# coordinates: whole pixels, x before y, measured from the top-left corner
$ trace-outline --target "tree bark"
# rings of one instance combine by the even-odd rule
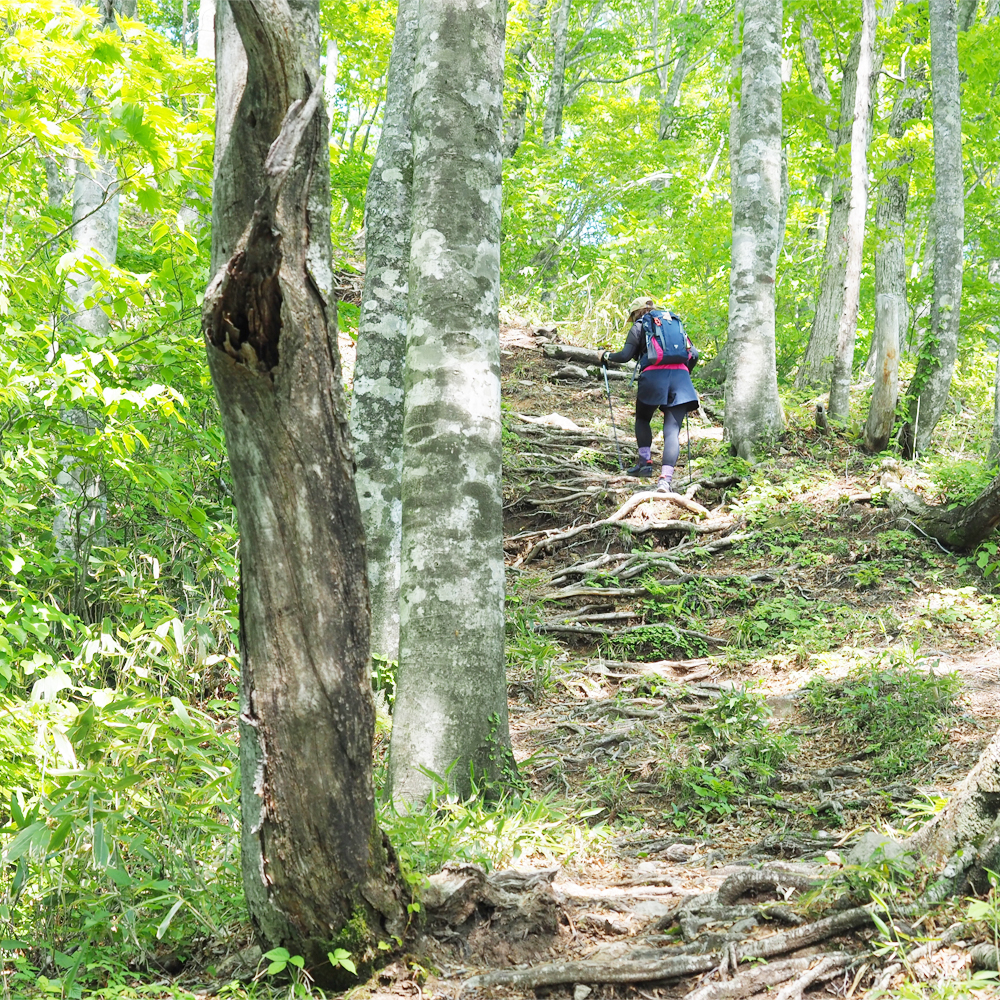
[[[994,408],[991,441],[988,456],[988,466],[992,467],[1000,463],[1000,354],[998,354],[994,387]]]
[[[553,47],[553,65],[546,96],[546,105],[543,126],[543,145],[549,145],[561,135],[565,85],[565,72],[569,25],[569,18],[572,0],[556,0],[556,6],[552,15],[550,28]]]
[[[890,491],[889,506],[896,514],[917,524],[926,534],[951,547],[959,549],[972,548],[988,537],[1000,524],[1000,476],[998,474],[975,500],[966,506],[950,508],[945,505],[928,505],[920,495],[902,486],[897,480],[884,476],[883,483]]]
[[[872,452],[882,452],[889,443],[894,423],[898,392],[899,353],[904,342],[909,322],[906,288],[905,232],[910,176],[914,154],[911,146],[905,146],[885,167],[885,175],[880,185],[878,206],[876,211],[875,300],[876,310],[873,337],[876,360],[875,381],[865,432],[865,447]],[[888,128],[889,139],[902,140],[909,121],[922,117],[926,91],[916,72],[910,70],[894,104]]]
[[[921,350],[915,374],[909,388],[909,419],[904,429],[903,450],[907,457],[928,451],[935,427],[947,402],[957,352],[963,275],[964,216],[964,180],[962,159],[961,106],[957,43],[957,10],[955,0],[930,0],[931,79],[932,83],[935,195],[933,214],[935,228],[933,288],[930,329]]]
[[[402,465],[403,389],[408,310],[407,287],[410,247],[410,226],[413,153],[410,122],[418,1],[400,0],[390,63],[382,132],[368,184],[365,206],[366,269],[359,326],[350,421],[356,456],[355,479],[365,530],[372,615],[371,654],[392,661],[398,661],[400,561],[402,513],[400,492]]]
[[[830,419],[846,422],[848,418],[861,279],[862,257],[868,201],[868,170],[867,155],[872,133],[872,97],[881,63],[875,52],[875,39],[877,23],[875,0],[862,0],[862,22],[856,78],[854,115],[851,138],[850,197],[847,224],[847,250],[842,304],[838,327],[828,410]]]
[[[220,0],[217,11],[217,112],[213,228],[213,278],[206,293],[203,320],[208,359],[225,429],[241,535],[241,697],[240,730],[243,880],[251,921],[262,943],[302,955],[320,983],[337,980],[326,951],[340,945],[363,961],[366,949],[402,926],[404,915],[394,888],[391,854],[375,823],[371,760],[374,715],[368,671],[368,612],[363,539],[339,368],[330,258],[327,128],[318,69],[319,20],[317,0]]]
[[[431,771],[463,795],[470,793],[473,778],[497,778],[510,756],[504,659],[504,575],[501,509],[501,428],[498,309],[499,296],[504,0],[421,0],[412,117],[414,153],[412,233],[409,280],[410,314],[405,373],[400,661],[390,755],[390,784],[393,800],[401,806],[423,802],[436,787]]]
[[[677,106],[682,86],[689,69],[691,44],[689,25],[685,22],[684,32],[680,38],[672,31],[661,55],[658,49],[658,39],[653,35],[653,58],[664,63],[658,74],[660,91],[658,136],[661,141],[674,139],[677,114]],[[689,16],[693,19],[701,18],[704,8],[704,0],[695,0]],[[688,0],[682,0],[677,14],[682,18],[688,18]],[[657,8],[654,6],[654,28],[657,20]],[[671,60],[671,52],[679,49],[675,59]],[[673,67],[672,72],[670,66],[672,61]]]
[[[727,359],[725,434],[734,452],[750,461],[754,449],[774,439],[784,429],[784,419],[777,388],[775,346],[775,274],[780,232],[782,129],[781,80],[782,0],[745,0],[741,60],[742,77],[738,121],[738,150],[732,184],[733,228]]]
[[[832,361],[836,346],[840,319],[843,309],[848,247],[848,220],[850,205],[850,182],[835,169],[831,181],[831,200],[823,264],[820,275],[820,289],[809,338],[803,360],[796,377],[797,386],[816,386],[828,383],[832,375]],[[850,139],[856,99],[861,42],[860,34],[854,37],[842,78],[839,118],[836,127],[827,126],[835,161],[839,149]]]

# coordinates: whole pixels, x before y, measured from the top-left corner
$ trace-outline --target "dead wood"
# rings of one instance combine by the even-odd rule
[[[728,980],[710,983],[688,994],[686,1000],[726,1000],[746,997],[758,991],[784,983],[798,974],[808,970],[814,959],[809,957],[785,960],[751,968]]]
[[[543,350],[545,357],[556,360],[572,361],[586,365],[601,365],[601,351],[565,344],[543,344]],[[619,369],[621,365],[609,362],[608,368]]]

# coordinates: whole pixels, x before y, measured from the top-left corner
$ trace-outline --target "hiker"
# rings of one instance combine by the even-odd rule
[[[639,374],[635,414],[635,429],[639,459],[627,474],[643,478],[652,476],[653,466],[651,458],[652,432],[650,422],[657,408],[664,414],[662,462],[657,491],[670,492],[673,473],[679,457],[679,433],[686,413],[700,406],[690,375],[699,355],[686,336],[680,318],[668,310],[657,310],[651,297],[638,297],[630,303],[628,319],[631,325],[623,349],[614,353],[604,351],[601,355],[602,365],[638,359]]]

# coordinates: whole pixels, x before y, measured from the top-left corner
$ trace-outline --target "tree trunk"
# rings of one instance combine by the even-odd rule
[[[514,156],[525,136],[526,117],[531,85],[528,64],[528,58],[543,24],[544,16],[548,6],[548,0],[534,0],[528,25],[524,34],[510,53],[509,61],[516,81],[515,92],[509,111],[504,120],[502,153],[505,159]]]
[[[407,278],[409,266],[411,194],[413,159],[410,120],[416,36],[417,0],[401,0],[398,9],[381,135],[368,185],[365,206],[366,269],[359,327],[350,423],[357,457],[355,479],[365,530],[372,615],[371,654],[392,661],[398,660],[400,559],[402,513],[400,491],[402,463],[403,383],[407,330]]]
[[[569,17],[572,0],[557,0],[557,5],[553,11],[550,28],[553,47],[553,65],[546,96],[546,105],[543,126],[543,145],[549,145],[561,135],[565,84],[565,71],[569,26]]]
[[[872,98],[881,64],[875,53],[876,17],[875,0],[862,0],[862,27],[856,76],[856,89],[851,144],[850,198],[847,225],[847,251],[842,305],[838,328],[828,411],[830,419],[846,422],[848,418],[861,279],[862,257],[868,201],[868,171],[867,154],[872,134]]]
[[[829,383],[832,376],[832,361],[836,346],[844,299],[848,245],[848,221],[850,205],[850,182],[835,170],[831,182],[831,201],[823,265],[820,274],[820,289],[810,334],[803,360],[795,379],[798,386],[817,386]],[[834,161],[840,148],[851,137],[856,95],[861,44],[860,35],[856,35],[852,45],[843,74],[839,118],[836,128],[827,128],[832,144]]]
[[[884,451],[889,442],[894,424],[898,392],[899,353],[904,342],[909,323],[906,289],[905,230],[910,176],[914,155],[911,147],[905,147],[885,167],[885,176],[880,185],[878,206],[876,212],[875,295],[876,310],[873,343],[876,358],[875,383],[865,430],[865,447],[872,452]],[[890,140],[903,139],[908,121],[922,117],[926,93],[922,83],[910,80],[916,76],[911,70],[895,101],[888,129]]]
[[[658,138],[662,141],[674,139],[677,114],[677,106],[682,86],[689,69],[691,44],[689,26],[685,24],[683,37],[677,39],[676,32],[672,32],[669,44],[664,47],[662,60],[665,65],[658,73],[660,89]],[[704,0],[695,0],[690,13],[691,18],[701,18],[704,8]],[[677,14],[684,19],[688,16],[687,0],[682,0]],[[673,71],[669,67],[671,51],[680,48],[673,64]],[[653,51],[654,59],[660,60],[656,41],[654,38]]]
[[[435,788],[434,772],[462,795],[470,793],[473,778],[497,778],[510,758],[504,659],[504,575],[501,509],[501,427],[498,310],[500,270],[501,144],[505,0],[421,0],[412,120],[414,152],[412,235],[409,280],[410,321],[406,358],[402,487],[403,511],[400,659],[390,756],[390,783],[393,800],[401,806],[423,802]]]
[[[991,442],[988,455],[988,466],[992,467],[1000,463],[1000,354],[998,354],[994,388],[994,409]]]
[[[931,77],[932,81],[935,193],[933,212],[935,227],[933,290],[930,327],[908,392],[910,418],[904,430],[904,454],[909,457],[929,450],[932,434],[947,402],[957,352],[963,275],[964,211],[964,180],[962,158],[961,107],[957,44],[957,12],[955,0],[930,0]]]
[[[968,505],[953,508],[943,505],[928,505],[920,495],[902,486],[894,476],[883,475],[883,485],[890,490],[889,507],[899,516],[915,523],[927,534],[948,546],[960,549],[972,548],[988,537],[1000,524],[1000,475],[994,478],[978,497]]]
[[[318,981],[336,980],[325,953],[336,945],[359,957],[385,935],[398,932],[404,918],[392,881],[390,852],[375,823],[371,760],[374,715],[368,671],[368,612],[363,539],[339,369],[330,259],[327,129],[318,69],[319,20],[317,0],[220,0],[217,11],[217,105],[212,280],[206,292],[203,323],[209,363],[225,429],[241,535],[241,700],[240,729],[243,880],[251,920],[263,945],[302,954]]]
[[[727,359],[725,434],[734,452],[749,461],[755,448],[774,439],[784,429],[784,419],[777,388],[775,348],[775,280],[780,221],[782,134],[781,78],[782,0],[745,0],[741,60],[742,77],[738,121],[738,151],[732,183],[733,228]]]

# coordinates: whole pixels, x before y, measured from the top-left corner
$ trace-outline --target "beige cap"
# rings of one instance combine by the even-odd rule
[[[648,296],[641,296],[634,299],[628,308],[628,314],[629,316],[641,310],[648,308],[654,308],[654,302],[652,298]]]

